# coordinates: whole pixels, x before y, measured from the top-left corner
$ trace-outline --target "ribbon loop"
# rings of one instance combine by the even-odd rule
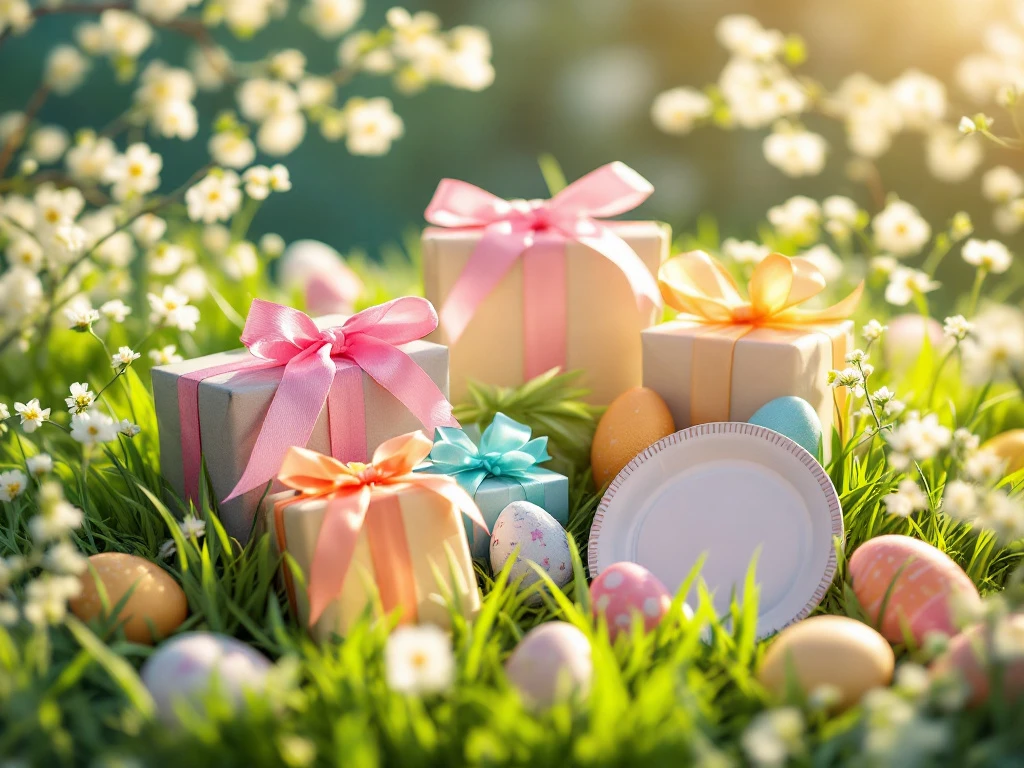
[[[303,448],[291,447],[285,456],[278,479],[286,486],[299,492],[296,501],[323,499],[328,503],[316,544],[309,578],[310,625],[315,624],[326,608],[339,594],[352,561],[358,539],[371,504],[377,494],[397,492],[401,487],[419,487],[443,497],[454,505],[476,525],[487,533],[487,526],[473,500],[450,478],[413,473],[413,468],[427,457],[433,447],[430,439],[420,431],[387,440],[378,447],[370,465],[342,462]],[[391,574],[378,574],[378,578],[389,579]]]

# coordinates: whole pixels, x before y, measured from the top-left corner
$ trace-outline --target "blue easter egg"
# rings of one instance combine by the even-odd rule
[[[796,396],[788,396],[775,399],[765,404],[749,419],[749,423],[764,427],[786,436],[807,450],[813,456],[818,458],[822,439],[822,427],[817,414],[808,402]]]

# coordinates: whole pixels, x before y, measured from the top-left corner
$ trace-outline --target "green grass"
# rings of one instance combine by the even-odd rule
[[[69,499],[87,515],[76,542],[87,553],[122,550],[156,560],[161,543],[174,535],[179,553],[166,565],[187,593],[191,613],[183,629],[206,629],[240,638],[278,661],[270,688],[236,713],[213,691],[203,713],[185,713],[181,728],[160,726],[137,670],[152,649],[129,643],[111,622],[86,625],[72,619],[48,632],[0,627],[0,759],[42,766],[376,766],[493,766],[732,765],[746,762],[742,739],[752,719],[774,704],[756,682],[755,671],[765,646],[755,640],[756,578],[752,569],[744,601],[719,617],[703,592],[692,621],[676,610],[650,635],[636,629],[613,645],[592,616],[581,559],[600,494],[589,477],[587,448],[598,412],[582,404],[576,378],[552,376],[509,392],[479,387],[458,412],[463,421],[485,423],[499,409],[532,426],[535,435],[549,435],[557,468],[572,476],[572,508],[567,528],[576,546],[576,580],[534,609],[503,573],[493,575],[485,562],[476,564],[485,602],[473,623],[457,617],[454,628],[458,681],[448,695],[414,698],[391,692],[384,681],[382,651],[390,625],[360,622],[343,643],[315,646],[296,625],[274,575],[280,566],[264,537],[241,547],[226,536],[207,497],[198,513],[207,521],[207,535],[197,542],[183,538],[173,520],[186,510],[167,499],[159,468],[155,418],[144,367],[109,390],[110,404],[144,428],[135,440],[122,439],[82,470],[80,448],[55,429],[0,439],[0,469],[22,465],[23,457],[44,449],[54,456]],[[805,713],[806,731],[793,746],[792,765],[1021,765],[1024,752],[1024,709],[995,704],[972,711],[946,711],[930,698],[896,692],[909,708],[909,719],[859,708],[830,716],[796,694],[791,702]],[[846,579],[845,560],[860,543],[884,533],[906,533],[937,545],[962,565],[984,595],[1002,592],[1008,601],[1020,602],[1023,549],[957,524],[935,510],[950,465],[942,460],[920,467],[934,505],[909,520],[887,516],[881,500],[897,483],[877,439],[861,451],[839,449],[829,470],[843,503],[847,538],[840,546],[840,571],[818,611],[859,616]],[[552,618],[573,622],[591,638],[596,676],[590,698],[537,713],[526,710],[503,675],[503,662],[528,629]],[[3,368],[4,399],[38,397],[55,405],[78,371],[102,371],[102,352],[89,338],[59,331],[46,348],[30,350],[24,366]],[[1019,393],[997,388],[982,393],[965,387],[951,366],[936,388],[944,423],[970,426],[984,438],[1024,422]],[[0,556],[28,551],[31,501],[25,496],[1,507]],[[880,369],[876,377],[922,408],[938,363],[927,352],[912,370],[895,375]],[[195,353],[235,346],[239,329],[232,318],[205,304],[202,330],[188,344]],[[378,271],[369,293],[380,299],[411,283],[409,272]],[[226,287],[225,300],[239,311],[264,285]],[[925,650],[900,647],[904,661],[927,662]],[[941,749],[924,743],[922,734],[942,733]]]

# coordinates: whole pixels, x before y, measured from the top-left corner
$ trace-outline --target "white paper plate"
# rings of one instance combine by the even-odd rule
[[[760,588],[758,634],[762,638],[809,614],[826,594],[837,567],[833,538],[843,536],[842,513],[836,491],[825,471],[807,451],[781,434],[759,426],[734,421],[697,425],[666,437],[634,458],[611,483],[596,512],[589,540],[589,567],[592,578],[614,562],[629,561],[642,564],[675,593],[703,553],[707,555],[700,575],[713,595],[719,616],[726,614],[733,588],[739,597],[753,556],[758,551],[756,575]],[[696,590],[686,597],[692,603]]]

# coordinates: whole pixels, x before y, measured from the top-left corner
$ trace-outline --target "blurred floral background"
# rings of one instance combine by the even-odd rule
[[[753,13],[765,26],[802,37],[811,56],[798,70],[834,91],[851,72],[862,72],[885,84],[915,67],[948,84],[948,118],[975,111],[969,93],[956,84],[965,77],[964,59],[984,51],[999,53],[1019,43],[999,34],[999,24],[1015,23],[1013,4],[997,0],[862,0],[856,4],[817,0],[726,2],[707,0],[433,0],[408,3],[410,11],[430,9],[448,25],[479,25],[491,33],[496,80],[480,94],[442,87],[427,98],[398,94],[391,96],[407,130],[384,158],[353,155],[312,127],[306,140],[287,161],[295,192],[267,202],[254,225],[253,235],[276,231],[288,241],[301,237],[321,239],[344,252],[356,247],[372,253],[422,222],[422,213],[439,177],[461,177],[505,197],[536,197],[546,193],[535,159],[544,152],[556,156],[572,179],[609,160],[621,159],[650,179],[658,190],[643,211],[687,230],[702,211],[714,215],[724,231],[753,238],[768,209],[793,195],[847,194],[874,212],[871,186],[850,178],[850,158],[841,124],[811,115],[804,122],[829,142],[827,163],[821,175],[792,179],[763,162],[762,142],[771,124],[754,131],[697,130],[681,139],[658,130],[650,116],[656,94],[678,85],[702,86],[717,80],[729,57],[715,37],[715,23],[728,12]],[[961,209],[971,213],[979,236],[995,236],[991,206],[980,194],[980,167],[951,183],[935,157],[930,164],[920,138],[898,134],[877,165],[885,189],[913,202],[928,221],[944,221]],[[44,65],[42,42],[71,41],[80,18],[63,15],[39,20],[32,36],[7,39],[0,47],[0,113],[25,107]],[[50,98],[41,112],[44,121],[73,129],[104,123],[131,103],[132,88],[116,86],[112,69],[96,61],[82,87],[65,97]],[[293,7],[288,18],[246,42],[216,31],[217,39],[237,58],[264,53],[267,47],[299,49],[306,55],[310,72],[336,67],[338,37],[323,41]],[[202,125],[194,140],[151,144],[168,159],[162,184],[173,189],[206,160],[209,125]],[[191,42],[184,36],[160,34],[146,56],[178,61]],[[369,97],[392,92],[388,79],[362,74],[356,78],[349,92]],[[203,115],[232,105],[230,90],[213,97],[200,92],[195,104]],[[390,3],[367,0],[362,28],[382,26]],[[986,167],[1015,161],[988,143]],[[980,74],[965,74],[976,85]]]

